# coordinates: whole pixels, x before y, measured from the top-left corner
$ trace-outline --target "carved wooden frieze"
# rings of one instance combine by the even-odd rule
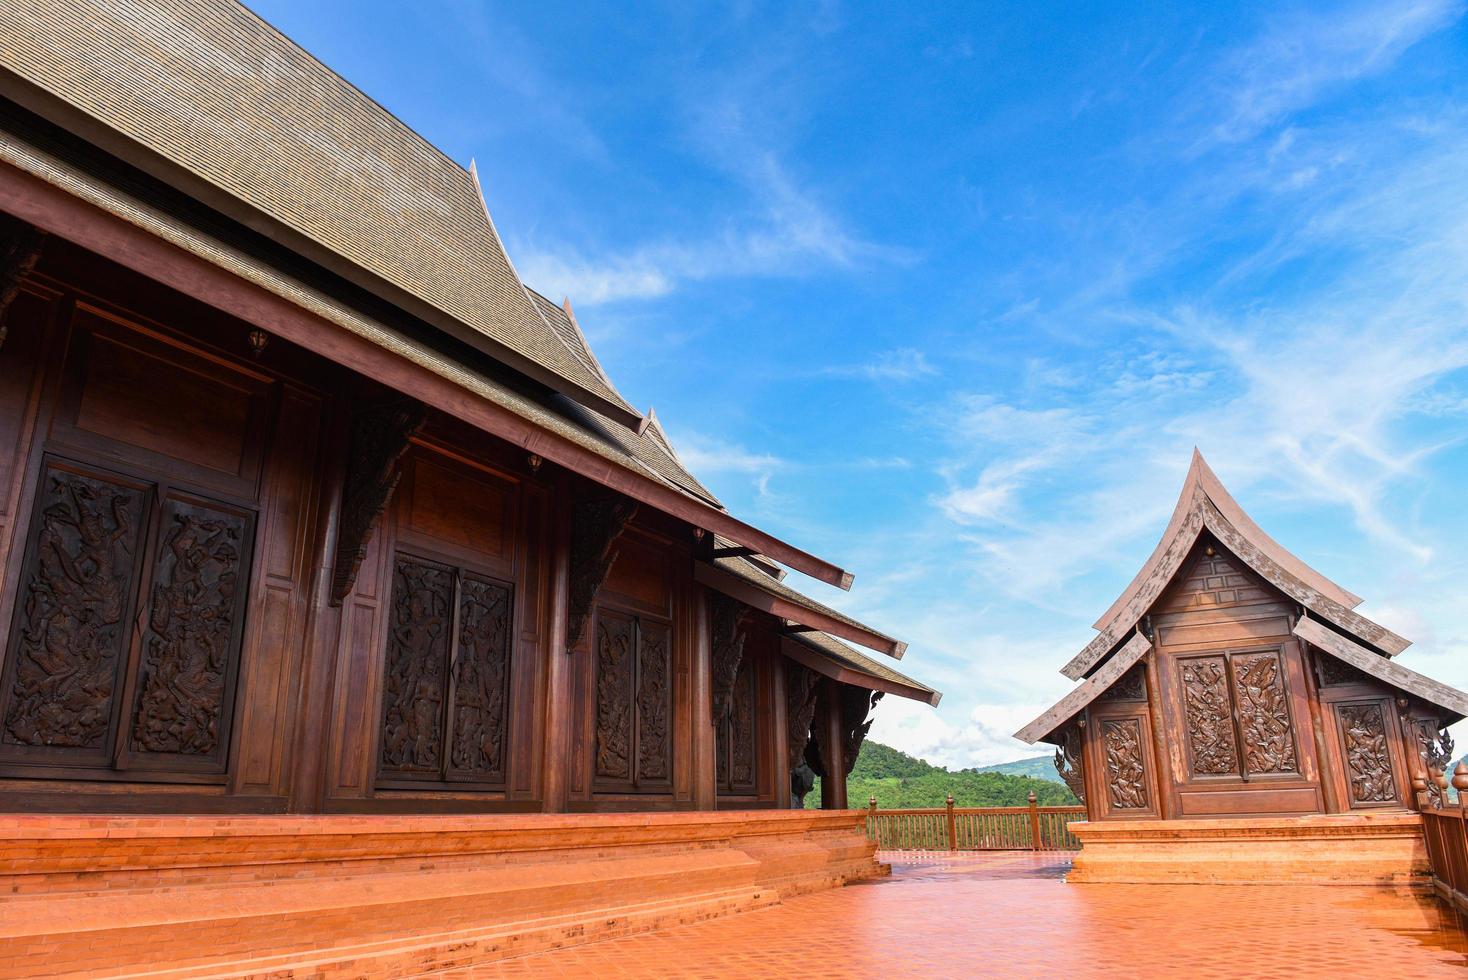
[[[637,729],[637,779],[639,783],[646,781],[665,781],[671,778],[671,629],[665,624],[639,619],[638,628]]]
[[[716,726],[730,715],[735,679],[740,670],[746,637],[741,622],[744,606],[736,600],[718,593],[711,593],[709,600],[711,633],[713,721]]]
[[[1235,656],[1231,660],[1238,706],[1239,726],[1242,737],[1245,768],[1249,774],[1297,772],[1297,764],[1292,723],[1282,677],[1282,665],[1277,652]]]
[[[595,773],[600,778],[627,780],[632,779],[632,694],[635,657],[633,619],[604,609],[597,616],[595,655],[596,666]]]
[[[32,271],[39,257],[45,234],[32,226],[7,216],[0,218],[0,347],[4,344],[8,330],[4,315],[18,293],[22,279]]]
[[[1143,754],[1143,737],[1140,719],[1105,720],[1101,723],[1103,748],[1107,772],[1107,785],[1111,808],[1117,810],[1133,809],[1140,810],[1149,809]]]
[[[41,478],[9,646],[12,665],[0,740],[14,745],[101,749],[108,739],[120,666],[129,639],[128,616],[132,606],[147,494],[142,488],[112,482],[99,476],[85,476],[48,464]]]
[[[636,513],[637,504],[627,498],[618,496],[578,502],[573,509],[570,555],[570,572],[567,625],[567,651],[573,649],[580,643],[597,592],[605,580],[617,557],[616,542]]]
[[[793,661],[785,660],[786,689],[787,749],[788,764],[791,770],[798,769],[805,757],[807,744],[810,740],[811,726],[815,711],[820,678],[815,672]]]
[[[1338,686],[1369,683],[1369,679],[1361,671],[1339,659],[1322,652],[1316,652],[1315,658],[1319,680],[1322,687]]]
[[[1441,784],[1432,775],[1448,772],[1453,759],[1454,741],[1445,728],[1440,728],[1436,720],[1417,719],[1412,724],[1427,784],[1428,805],[1435,808],[1442,808],[1447,803]]]
[[[402,476],[398,463],[426,418],[427,410],[421,403],[411,399],[401,399],[360,411],[353,420],[337,535],[331,594],[331,605],[340,605],[353,587],[376,525],[391,499]]]
[[[1225,775],[1238,773],[1238,756],[1232,719],[1226,660],[1223,656],[1190,658],[1179,663],[1185,707],[1192,771],[1195,775]]]
[[[508,691],[511,645],[511,588],[468,572],[460,580],[458,645],[452,667],[453,682],[451,768],[456,773],[493,782],[504,780],[508,717]]]
[[[1078,724],[1072,723],[1060,732],[1061,744],[1057,748],[1054,759],[1055,767],[1062,780],[1076,798],[1084,805],[1085,799],[1083,763],[1082,758],[1082,732]]]
[[[1353,805],[1396,802],[1397,795],[1387,738],[1385,715],[1379,703],[1337,705],[1336,710],[1344,745],[1348,782]]]
[[[1141,663],[1131,668],[1110,687],[1099,696],[1098,700],[1111,701],[1146,701],[1145,666]]]
[[[845,773],[849,775],[856,763],[863,742],[873,723],[869,716],[872,708],[883,698],[884,693],[842,683],[839,687],[840,697],[841,725],[843,736],[843,758]]]
[[[383,693],[380,769],[385,773],[414,774],[438,774],[442,767],[444,712],[448,683],[447,668],[453,633],[454,578],[451,568],[400,554],[395,563]]]
[[[220,723],[230,691],[240,642],[251,521],[244,515],[184,500],[168,499],[162,508],[162,539],[154,557],[152,593],[140,661],[137,705],[132,727],[131,750],[138,752],[209,756],[220,749]]]

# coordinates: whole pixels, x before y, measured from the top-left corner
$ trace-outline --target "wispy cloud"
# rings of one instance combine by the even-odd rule
[[[937,370],[922,351],[911,348],[899,348],[893,350],[881,352],[868,361],[860,364],[838,365],[822,369],[821,374],[833,377],[863,379],[873,381],[909,381],[937,374]]]

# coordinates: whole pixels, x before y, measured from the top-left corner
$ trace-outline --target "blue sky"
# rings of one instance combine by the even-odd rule
[[[464,164],[476,159],[495,221],[523,278],[555,299],[567,294],[606,368],[635,405],[655,408],[688,462],[737,513],[858,572],[849,596],[809,582],[810,591],[911,642],[904,668],[947,692],[940,710],[885,700],[872,736],[949,765],[978,765],[1035,753],[1007,735],[1070,687],[1058,672],[1157,541],[1196,444],[1251,516],[1305,560],[1368,600],[1360,610],[1416,641],[1402,662],[1468,688],[1468,427],[1468,25],[1462,0],[1366,4],[664,4],[313,3],[257,0],[251,6]]]

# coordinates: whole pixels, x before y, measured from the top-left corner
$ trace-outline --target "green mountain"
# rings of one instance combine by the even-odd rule
[[[1063,784],[1049,779],[1003,771],[967,770],[951,771],[877,742],[866,740],[847,783],[849,806],[862,809],[875,796],[881,809],[942,807],[951,792],[957,806],[1025,806],[1029,793],[1034,792],[1040,805],[1069,805],[1078,802]],[[806,808],[818,808],[820,799],[819,781],[805,800]],[[1037,760],[1023,760],[1009,765],[1027,765]]]
[[[975,768],[975,772],[997,772],[1013,775],[1026,776],[1064,784],[1055,768],[1052,755],[1041,756]]]

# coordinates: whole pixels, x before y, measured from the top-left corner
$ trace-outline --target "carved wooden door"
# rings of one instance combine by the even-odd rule
[[[505,780],[512,614],[511,587],[471,570],[403,553],[396,555],[385,657],[379,749],[379,786],[402,781],[434,781],[502,786]]]
[[[729,715],[719,721],[716,736],[716,779],[719,792],[730,795],[751,794],[757,792],[755,764],[756,749],[755,730],[756,695],[756,669],[747,657],[739,665],[732,688]]]
[[[0,760],[73,769],[151,770],[221,776],[225,770],[256,519],[252,510],[192,493],[157,480],[48,455],[38,485],[0,691]]]
[[[601,606],[597,607],[594,640],[595,695],[594,774],[598,789],[643,792],[664,792],[672,787],[672,633],[670,623]]]

